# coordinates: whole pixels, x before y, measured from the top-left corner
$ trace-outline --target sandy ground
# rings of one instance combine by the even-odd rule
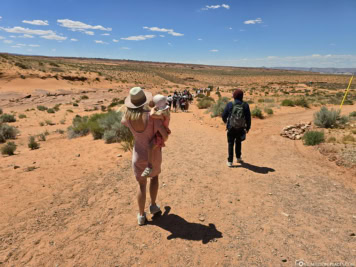
[[[137,226],[136,183],[131,170],[130,152],[123,152],[119,144],[105,145],[102,140],[93,141],[91,136],[69,140],[63,135],[51,133],[60,126],[49,126],[51,134],[38,151],[25,150],[27,137],[23,134],[18,138],[23,145],[15,156],[1,158],[0,201],[0,266],[233,266],[295,266],[296,259],[309,263],[333,263],[356,264],[356,200],[355,195],[356,179],[349,170],[331,163],[315,149],[303,146],[301,141],[293,141],[278,136],[284,126],[301,121],[310,121],[314,110],[284,109],[265,120],[253,120],[252,129],[243,145],[244,164],[235,164],[234,169],[226,166],[227,149],[226,134],[221,121],[209,119],[193,106],[190,113],[172,113],[171,128],[172,134],[163,153],[163,171],[161,175],[158,202],[164,212],[162,216],[154,219],[149,216],[149,223],[142,227]],[[27,123],[32,126],[33,134],[41,129],[29,118]],[[61,120],[63,113],[56,114],[53,121]],[[37,167],[32,172],[25,171],[30,166]],[[355,109],[349,106],[344,110],[348,112]]]

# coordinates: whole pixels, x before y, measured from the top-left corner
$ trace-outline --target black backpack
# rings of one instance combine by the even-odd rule
[[[243,107],[243,103],[240,104],[234,103],[233,102],[233,106],[231,114],[229,120],[229,124],[231,129],[239,129],[246,128],[246,121],[244,112]]]

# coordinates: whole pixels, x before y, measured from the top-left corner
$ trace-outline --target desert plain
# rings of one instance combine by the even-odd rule
[[[322,129],[313,124],[314,114],[323,106],[338,110],[350,76],[258,68],[243,68],[117,60],[39,57],[0,54],[0,107],[3,113],[13,115],[17,121],[6,123],[19,131],[13,141],[18,146],[13,155],[0,155],[0,266],[295,266],[299,264],[345,264],[336,266],[356,266],[356,119],[349,114],[356,111],[356,83],[352,84],[341,113],[347,119],[341,127]],[[237,88],[243,89],[251,110],[261,109],[263,118],[255,117],[242,149],[244,163],[230,168],[226,167],[227,147],[225,126],[219,116],[213,117],[210,109],[200,107],[196,97],[187,112],[171,112],[171,135],[163,152],[163,161],[158,198],[163,214],[156,218],[148,217],[148,223],[140,228],[137,224],[136,183],[131,166],[131,152],[120,143],[107,143],[102,139],[95,140],[91,134],[75,138],[68,138],[68,129],[76,115],[84,117],[120,108],[130,89],[137,85],[155,94],[159,93],[167,95],[188,89],[212,87],[212,104],[224,96],[231,100],[232,92]],[[325,142],[315,146],[305,146],[303,140],[291,140],[280,135],[282,128],[302,122],[311,122],[311,129],[324,132]],[[302,100],[303,105],[281,105],[285,99],[293,101]],[[30,149],[28,143],[31,135],[40,146],[36,149]]]

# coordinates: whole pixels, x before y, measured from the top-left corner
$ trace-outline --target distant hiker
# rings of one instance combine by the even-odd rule
[[[150,115],[150,110],[146,107],[152,98],[152,94],[143,90],[139,87],[135,87],[130,90],[130,94],[125,100],[125,105],[127,108],[121,123],[129,128],[133,135],[135,140],[132,156],[132,164],[135,177],[139,184],[139,189],[137,197],[138,202],[139,212],[137,216],[138,224],[143,225],[146,220],[145,206],[147,178],[141,176],[148,164],[148,152],[151,141],[157,132],[161,134],[164,141],[168,139],[168,134],[161,120],[155,120]],[[153,151],[152,171],[150,175],[151,179],[149,187],[150,191],[151,203],[149,207],[150,213],[153,214],[160,212],[160,208],[156,203],[156,199],[158,191],[158,176],[161,172],[162,151],[160,148]]]
[[[169,108],[167,104],[167,98],[162,95],[158,94],[153,97],[153,106],[150,113],[151,118],[162,121],[164,127],[168,134],[172,133],[169,128],[170,117]],[[151,141],[150,146],[148,152],[148,164],[141,176],[146,177],[150,176],[152,169],[152,163],[154,160],[154,154],[155,156],[154,150],[159,149],[166,146],[163,137],[158,130]]]
[[[242,163],[241,150],[241,142],[245,140],[246,136],[250,129],[251,125],[251,116],[250,109],[248,103],[243,102],[243,91],[239,89],[236,89],[233,94],[234,101],[227,104],[224,111],[222,115],[222,119],[227,126],[228,154],[228,158],[227,165],[232,168],[234,149],[235,144],[235,153],[238,163]]]
[[[174,112],[177,112],[177,106],[179,99],[178,98],[178,94],[175,92],[173,96],[173,106]]]

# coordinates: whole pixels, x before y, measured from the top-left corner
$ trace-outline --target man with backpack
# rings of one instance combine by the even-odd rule
[[[251,125],[251,116],[250,109],[248,103],[243,102],[243,91],[239,89],[236,89],[233,94],[234,101],[227,104],[222,115],[222,119],[227,126],[228,152],[228,159],[227,163],[228,167],[232,167],[233,160],[234,146],[235,144],[235,152],[238,163],[242,163],[241,152],[241,142],[245,140],[246,136],[250,129]]]

